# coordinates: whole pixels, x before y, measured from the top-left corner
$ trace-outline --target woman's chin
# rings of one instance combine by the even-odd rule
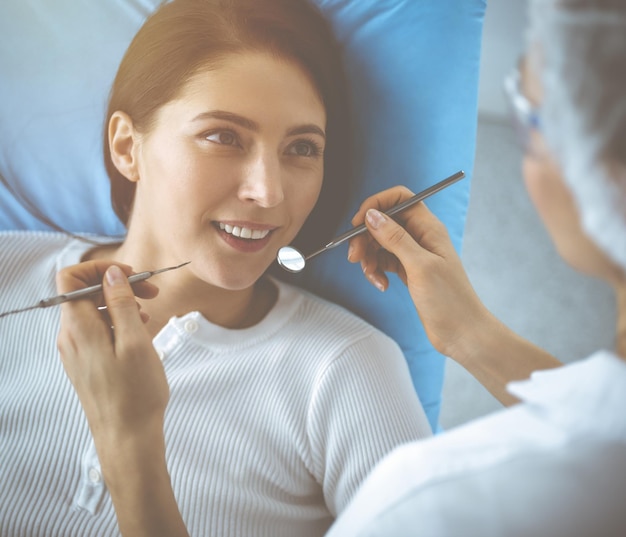
[[[212,271],[207,277],[202,279],[212,286],[231,291],[242,291],[251,287],[264,275],[268,267],[265,266],[257,268],[250,266],[243,266],[236,268],[225,268],[219,267]]]

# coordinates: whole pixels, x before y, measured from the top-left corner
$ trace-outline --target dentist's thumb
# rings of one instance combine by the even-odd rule
[[[403,227],[390,217],[375,209],[369,209],[366,214],[365,221],[368,230],[372,236],[383,248],[397,257],[406,270],[417,261],[423,249],[407,231]]]
[[[129,338],[143,332],[144,328],[141,313],[135,295],[126,275],[117,265],[112,265],[106,270],[104,281],[103,292],[108,312],[114,327],[117,341],[121,338]]]

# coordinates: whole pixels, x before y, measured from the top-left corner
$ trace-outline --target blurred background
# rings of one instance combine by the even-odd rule
[[[514,65],[523,49],[527,16],[527,0],[492,1],[488,2],[484,29],[479,94],[479,117],[476,159],[462,257],[471,282],[487,307],[506,324],[521,335],[547,350],[565,363],[584,358],[599,348],[611,346],[614,332],[614,301],[609,286],[575,273],[558,257],[526,193],[521,172],[521,151],[510,125],[507,106],[502,90],[502,80]],[[503,407],[477,382],[452,360],[448,360],[440,422],[447,429]]]

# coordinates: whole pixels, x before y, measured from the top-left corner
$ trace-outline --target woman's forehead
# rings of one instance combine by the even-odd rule
[[[293,122],[315,123],[324,129],[326,121],[326,112],[322,101],[308,74],[297,63],[266,53],[229,54],[220,61],[197,69],[182,86],[175,99],[166,104],[163,108],[192,117],[208,110],[217,108],[230,111],[244,116],[280,118]]]

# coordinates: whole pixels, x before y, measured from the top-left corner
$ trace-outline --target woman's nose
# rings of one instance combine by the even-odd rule
[[[244,175],[239,191],[239,198],[245,201],[251,201],[263,207],[268,208],[273,207],[281,203],[284,199],[284,195],[281,172],[281,168],[278,156],[260,155],[251,162]]]

